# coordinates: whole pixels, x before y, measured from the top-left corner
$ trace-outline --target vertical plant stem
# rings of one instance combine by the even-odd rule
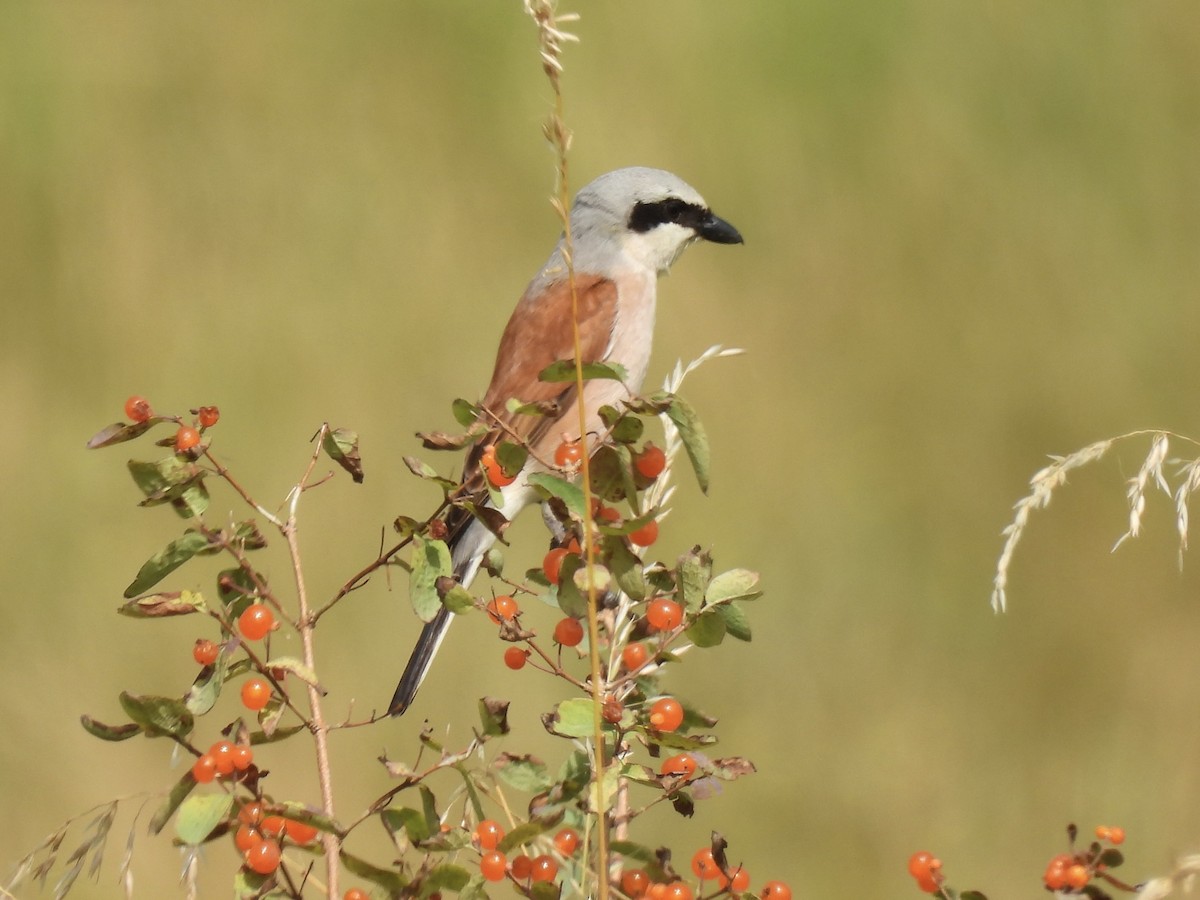
[[[288,547],[297,593],[299,631],[301,637],[303,662],[310,671],[315,671],[314,623],[311,618],[297,535],[297,513],[299,500],[317,460],[321,443],[329,426],[323,425],[316,441],[317,448],[301,481],[291,491],[288,518],[281,529]],[[335,816],[331,769],[328,748],[328,727],[324,719],[320,693],[312,684],[306,684],[310,708],[310,728],[314,738],[319,786],[323,813],[332,820]],[[326,867],[326,894],[331,897],[339,896],[338,884],[339,880],[340,838],[335,834],[323,833]]]

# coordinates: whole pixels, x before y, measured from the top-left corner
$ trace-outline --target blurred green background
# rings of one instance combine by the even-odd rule
[[[635,834],[687,858],[716,828],[755,877],[789,879],[799,896],[916,897],[904,861],[917,848],[937,851],[953,883],[1000,898],[1040,896],[1040,874],[1069,821],[1126,826],[1131,880],[1158,873],[1200,842],[1200,604],[1195,560],[1179,572],[1170,501],[1152,496],[1144,538],[1108,553],[1125,526],[1124,487],[1150,443],[1135,440],[1081,473],[1033,523],[1013,565],[1009,615],[987,608],[1000,531],[1044,455],[1147,426],[1196,433],[1194,387],[1200,380],[1200,8],[1193,3],[663,2],[586,4],[565,64],[574,186],[621,164],[661,165],[682,175],[747,236],[744,248],[694,247],[662,285],[654,380],[717,341],[750,352],[700,369],[683,392],[700,410],[714,442],[714,488],[704,499],[685,475],[658,548],[670,558],[695,542],[713,546],[718,565],[761,569],[768,598],[753,608],[754,642],[689,656],[668,684],[721,719],[721,753],[749,755],[761,770],[700,806],[690,822],[658,809]],[[274,506],[299,475],[322,420],[359,430],[368,478],[361,488],[342,478],[305,497],[301,525],[311,591],[325,597],[371,557],[393,516],[426,512],[436,495],[402,467],[418,429],[451,428],[450,399],[481,394],[508,311],[558,234],[548,203],[553,163],[539,131],[551,97],[538,63],[532,26],[513,3],[179,5],[7,3],[0,7],[0,383],[4,613],[0,846],[3,871],[67,817],[109,798],[159,790],[180,774],[164,742],[98,743],[77,726],[80,712],[119,722],[118,691],[183,692],[197,622],[141,623],[115,616],[121,592],[143,560],[181,529],[169,510],[142,510],[122,464],[149,444],[85,453],[83,445],[136,391],[166,410],[220,404],[214,446],[263,502]],[[401,720],[338,735],[335,752],[340,809],[349,819],[388,786],[376,755],[410,759],[423,716],[462,743],[482,693],[513,697],[518,729],[502,748],[559,758],[532,718],[557,692],[547,679],[506,671],[483,617],[458,623],[413,713]],[[386,703],[416,631],[402,582],[375,581],[322,623],[320,672],[334,719]],[[133,867],[141,896],[172,896],[180,860],[165,839],[140,838]],[[276,793],[316,802],[308,747],[297,740],[267,759]],[[204,856],[203,896],[226,896],[234,853],[222,845]],[[115,866],[136,800],[120,823],[101,880],[81,896],[116,896]],[[520,568],[541,557],[540,523],[523,521],[509,562]],[[172,583],[211,591],[211,566],[195,564]],[[284,557],[265,563],[277,586],[289,581]]]

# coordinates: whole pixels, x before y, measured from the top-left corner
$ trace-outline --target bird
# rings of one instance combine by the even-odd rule
[[[734,226],[714,214],[697,190],[669,171],[648,167],[626,167],[601,175],[579,190],[569,214],[581,361],[619,364],[624,370],[623,380],[593,379],[584,383],[585,437],[604,431],[598,412],[603,405],[616,405],[640,391],[650,360],[656,309],[657,280],[691,243],[742,244],[744,239]],[[579,399],[575,383],[542,381],[538,376],[549,364],[574,358],[571,287],[566,232],[527,286],[501,335],[490,384],[480,404],[479,428],[487,432],[467,454],[460,492],[490,506],[480,462],[486,447],[500,440],[521,442],[530,450],[525,465],[514,481],[500,489],[497,510],[508,522],[540,497],[528,482],[529,475],[542,470],[560,442],[580,439]],[[496,538],[493,530],[463,508],[451,507],[446,522],[453,578],[467,588]],[[451,612],[443,606],[422,629],[387,711],[394,716],[403,714],[413,702],[453,619]],[[530,415],[512,411],[509,401],[515,398],[523,404],[540,403],[554,411],[548,415]]]

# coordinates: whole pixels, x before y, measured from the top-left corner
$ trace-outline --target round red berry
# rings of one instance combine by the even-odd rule
[[[622,663],[626,671],[631,672],[638,670],[646,663],[650,655],[648,649],[644,644],[635,642],[627,645],[622,652]]]
[[[251,825],[241,824],[235,833],[234,841],[237,848],[240,852],[245,853],[264,840],[263,836],[259,829]]]
[[[533,863],[532,858],[523,854],[517,856],[511,861],[510,870],[513,877],[519,881],[526,881],[530,876],[532,871]]]
[[[543,562],[543,571],[550,584],[555,585],[559,583],[561,568],[563,561],[570,551],[566,548],[553,548],[546,555]]]
[[[505,855],[498,851],[492,850],[484,853],[480,859],[480,872],[487,881],[496,882],[503,880],[507,871],[507,861]]]
[[[763,900],[791,900],[792,894],[790,887],[785,883],[778,881],[770,881],[765,884],[760,894]]]
[[[750,883],[750,876],[747,870],[740,867],[734,871],[728,886],[735,893],[739,894],[747,890]]]
[[[494,445],[485,448],[481,457],[480,463],[484,470],[487,479],[493,487],[502,488],[512,483],[516,478],[515,474],[511,475],[506,472],[496,458]]]
[[[299,845],[308,845],[313,843],[316,839],[319,832],[317,828],[308,823],[290,819],[285,820],[285,828],[287,836],[290,840]]]
[[[910,858],[908,864],[908,872],[915,878],[927,877],[942,864],[935,858],[933,854],[926,851],[920,851],[913,854]]]
[[[214,743],[208,750],[208,755],[214,759],[218,775],[230,775],[234,769],[234,746],[232,742],[225,740]]]
[[[629,534],[630,541],[634,544],[641,547],[648,547],[655,543],[658,537],[659,531],[659,526],[657,520],[652,520]]]
[[[558,870],[558,864],[550,855],[540,855],[534,859],[531,871],[531,880],[535,882],[546,882],[553,881],[557,874]]]
[[[143,397],[134,395],[128,398],[124,408],[126,417],[130,419],[133,423],[141,423],[146,421],[153,416],[152,408],[147,400]]]
[[[216,777],[218,773],[216,760],[209,754],[202,754],[195,762],[191,771],[193,779],[198,783],[204,784],[212,782]]]
[[[369,894],[365,891],[359,888],[351,888],[344,893],[343,900],[370,900]]]
[[[262,821],[263,815],[263,808],[261,803],[255,802],[251,802],[242,805],[239,810],[238,815],[238,821],[246,824],[257,825]]]
[[[241,699],[244,706],[251,711],[258,711],[264,708],[270,700],[272,692],[271,685],[266,679],[255,676],[244,682],[241,688]]]
[[[560,830],[554,837],[554,844],[559,853],[567,857],[573,855],[579,844],[579,834],[573,829],[568,827]]]
[[[674,629],[682,623],[683,617],[683,611],[679,604],[674,601],[664,597],[659,597],[651,601],[647,609],[647,621],[652,628],[659,631],[666,631]]]
[[[1124,843],[1126,836],[1126,832],[1122,827],[1116,826],[1109,827],[1109,841],[1114,845],[1118,845]]]
[[[506,666],[514,671],[519,670],[525,666],[529,655],[527,651],[519,647],[512,646],[506,649],[504,655],[504,661]]]
[[[210,640],[204,639],[197,639],[193,647],[193,658],[199,664],[203,666],[209,666],[215,663],[219,654],[219,645]]]
[[[202,427],[207,428],[214,426],[218,422],[220,415],[218,407],[214,406],[205,406],[198,409],[198,421]]]
[[[696,759],[689,753],[682,753],[670,757],[664,760],[660,768],[660,773],[665,776],[680,776],[689,780],[694,774],[697,768]]]
[[[183,425],[177,430],[174,442],[175,449],[180,452],[185,451],[194,447],[200,442],[200,435],[197,430],[189,426]]]
[[[690,887],[686,884],[680,881],[676,881],[667,885],[663,894],[664,900],[693,900],[694,895]]]
[[[572,469],[580,464],[583,454],[583,449],[581,441],[564,441],[557,446],[554,456],[555,465],[563,469]]]
[[[639,869],[628,869],[622,873],[620,881],[621,891],[634,900],[643,896],[646,892],[650,883],[649,877],[645,870]]]
[[[479,822],[475,830],[475,838],[481,850],[494,850],[505,835],[505,830],[497,821],[486,819]]]
[[[662,473],[666,466],[666,456],[663,450],[651,443],[647,443],[641,452],[634,456],[634,465],[640,475],[649,480],[654,480]]]
[[[248,640],[259,640],[266,636],[275,626],[274,614],[266,604],[260,603],[254,603],[245,609],[238,619],[239,632]]]
[[[245,864],[250,870],[263,875],[272,874],[278,867],[281,856],[280,845],[272,839],[264,839],[244,853]]]
[[[694,873],[702,880],[718,880],[722,875],[721,871],[716,862],[711,847],[705,847],[697,851],[692,857],[691,866]]]
[[[281,837],[286,833],[287,827],[287,820],[278,815],[270,815],[263,818],[259,826],[264,833],[275,837]]]
[[[567,617],[560,620],[556,625],[554,631],[554,640],[562,646],[573,647],[581,643],[584,635],[583,625],[576,619]]]
[[[249,768],[253,761],[253,753],[252,748],[248,745],[242,744],[238,744],[233,747],[232,757],[234,769],[240,771],[244,771]]]
[[[658,730],[664,732],[672,732],[679,728],[683,721],[684,713],[682,705],[675,698],[666,697],[655,702],[651,707],[649,720],[651,725]]]
[[[500,595],[492,599],[486,607],[489,616],[494,623],[498,624],[503,620],[511,620],[517,615],[519,608],[514,598],[508,595]]]

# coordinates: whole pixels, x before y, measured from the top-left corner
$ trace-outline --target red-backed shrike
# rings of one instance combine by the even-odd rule
[[[725,244],[742,243],[742,237],[733,226],[713,214],[699,193],[671,172],[634,166],[604,174],[579,191],[570,213],[582,361],[619,363],[627,373],[624,381],[589,380],[582,391],[588,436],[604,432],[598,411],[603,405],[615,405],[641,390],[651,354],[658,275],[666,272],[686,246],[698,239]],[[467,458],[463,479],[466,492],[481,494],[477,502],[486,502],[480,463],[483,447],[499,440],[522,441],[530,451],[526,465],[515,481],[503,488],[498,511],[510,520],[539,496],[527,482],[528,475],[545,469],[539,460],[549,460],[560,441],[579,439],[579,400],[574,383],[550,383],[539,380],[538,373],[557,360],[574,359],[571,293],[561,239],[547,262],[534,277],[516,307],[502,335],[490,385],[480,405],[490,434],[475,444]],[[454,578],[467,587],[496,536],[480,521],[459,508],[452,510],[447,522]],[[410,706],[452,621],[451,613],[442,607],[422,631],[388,710],[398,716]],[[506,405],[512,397],[522,402],[556,401],[555,414],[548,416],[513,414]]]

